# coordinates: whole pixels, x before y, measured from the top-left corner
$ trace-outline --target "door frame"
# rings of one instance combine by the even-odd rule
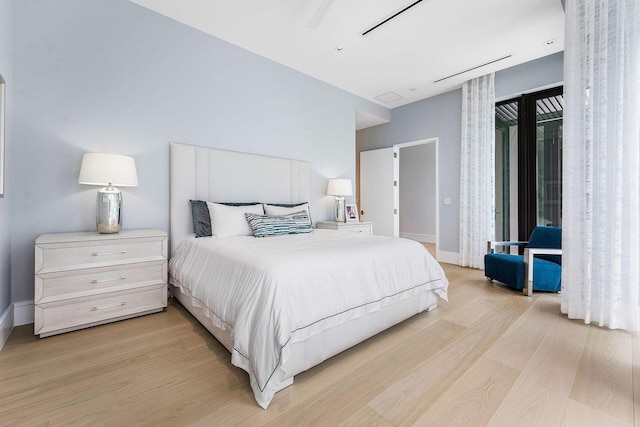
[[[404,148],[420,145],[430,144],[431,143],[435,144],[435,185],[436,189],[435,196],[436,226],[435,234],[436,246],[436,260],[438,260],[440,255],[440,209],[439,202],[440,198],[439,179],[439,137],[432,137],[423,139],[405,142],[404,143],[394,144],[393,147],[399,148],[400,157],[402,153],[401,149]],[[401,181],[398,185],[402,185]]]

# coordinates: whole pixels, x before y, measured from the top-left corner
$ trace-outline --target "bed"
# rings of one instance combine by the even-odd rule
[[[364,340],[418,313],[435,309],[439,297],[446,299],[448,282],[440,266],[419,242],[329,230],[319,230],[260,238],[244,235],[195,238],[190,200],[229,202],[259,202],[293,205],[310,201],[310,166],[307,162],[226,151],[180,144],[170,144],[170,189],[171,255],[169,273],[172,294],[230,351],[232,363],[248,372],[255,398],[259,405],[266,409],[276,392],[291,384],[295,375]]]

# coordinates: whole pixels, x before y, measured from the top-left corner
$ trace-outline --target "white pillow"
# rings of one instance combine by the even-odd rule
[[[207,202],[211,221],[211,235],[220,237],[243,236],[252,236],[252,231],[246,218],[244,213],[260,214],[264,214],[263,206],[260,204],[245,206],[230,206],[211,202]]]
[[[275,216],[279,216],[286,215],[302,211],[306,211],[306,212],[310,219],[309,204],[307,203],[303,203],[292,207],[285,207],[267,204],[264,204],[264,211],[266,215]]]

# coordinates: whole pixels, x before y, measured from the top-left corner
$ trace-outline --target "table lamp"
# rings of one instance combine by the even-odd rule
[[[81,184],[105,186],[98,191],[96,206],[96,223],[98,232],[106,234],[118,233],[122,226],[122,194],[114,185],[122,187],[138,185],[137,173],[134,158],[122,155],[101,153],[84,153],[78,181]]]
[[[327,195],[335,196],[336,201],[335,214],[335,222],[346,222],[345,207],[345,201],[344,196],[353,196],[351,179],[330,179],[328,183]]]

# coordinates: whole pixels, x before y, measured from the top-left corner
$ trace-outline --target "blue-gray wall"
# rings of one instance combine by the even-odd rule
[[[83,153],[93,151],[132,155],[136,159],[140,186],[124,189],[124,228],[169,228],[169,142],[178,142],[310,161],[312,165],[312,212],[314,220],[330,219],[333,200],[324,194],[328,177],[355,178],[355,109],[376,115],[389,115],[386,109],[290,69],[181,24],[125,0],[21,0],[13,3],[13,65],[15,80],[12,218],[11,277],[13,302],[33,299],[34,239],[41,233],[94,229],[96,187],[78,185],[77,178]]]
[[[391,111],[391,122],[385,124],[357,131],[356,148],[357,152],[393,146],[400,143],[435,137],[439,137],[439,181],[440,199],[438,207],[440,214],[439,238],[441,251],[457,254],[459,250],[459,192],[461,120],[461,90],[457,89],[434,97],[396,108]],[[540,88],[561,84],[563,80],[563,52],[548,56],[497,72],[495,76],[496,99],[505,99]],[[452,205],[447,208],[443,205],[443,198],[451,198]]]
[[[544,88],[554,87],[562,83],[563,79],[563,52],[559,52],[542,58],[499,71],[495,75],[495,92],[496,100],[501,101],[526,93]]]
[[[6,101],[5,106],[6,110],[5,131],[5,167],[9,169],[10,165],[12,146],[12,94],[13,79],[12,44],[12,0],[0,0],[0,73],[6,81]],[[11,180],[10,172],[5,169],[5,197],[0,199],[0,318],[11,303],[10,265],[11,261],[11,192],[8,187]]]
[[[408,234],[418,235],[413,237],[420,238],[426,241],[431,238],[435,238],[436,232],[436,210],[437,206],[436,195],[436,143],[428,143],[399,149],[399,209],[399,230],[401,238]]]
[[[450,197],[453,205],[446,209],[439,202],[440,216],[440,251],[457,252],[458,244],[458,209],[461,111],[461,90],[455,90],[431,98],[396,108],[391,111],[391,123],[357,131],[357,152],[364,151],[392,146],[396,144],[434,137],[438,137],[440,174],[439,178],[440,198]]]

